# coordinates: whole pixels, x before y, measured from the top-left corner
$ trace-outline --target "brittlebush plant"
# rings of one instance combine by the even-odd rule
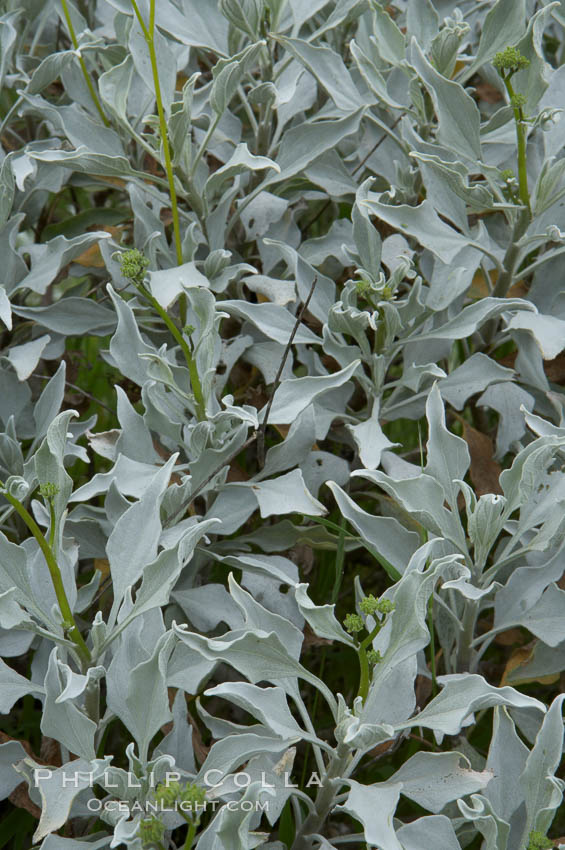
[[[563,350],[565,346],[564,263],[563,15],[558,5],[512,0],[452,4],[431,0],[308,3],[296,0],[6,0],[0,3],[0,714],[1,846],[25,850],[225,850],[324,850],[346,846],[399,850],[533,850],[560,845],[564,822],[562,678],[565,667]]]

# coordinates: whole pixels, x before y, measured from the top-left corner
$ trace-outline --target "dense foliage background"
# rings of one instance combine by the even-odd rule
[[[0,789],[6,802],[0,826],[0,848],[209,850],[371,848],[382,850],[532,850],[565,845],[562,689],[565,667],[565,126],[565,0],[136,0],[0,0],[0,657]]]

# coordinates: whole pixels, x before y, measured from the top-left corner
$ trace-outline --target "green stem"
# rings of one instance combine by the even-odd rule
[[[338,598],[339,592],[343,578],[346,534],[345,535],[346,523],[345,517],[341,516],[339,523],[339,535],[336,554],[335,567],[335,576],[330,603],[335,604]]]
[[[184,850],[191,850],[193,845],[197,827],[197,823],[193,821],[189,824],[189,828],[187,834],[184,846]]]
[[[48,501],[50,517],[50,522],[49,545],[50,549],[54,552],[55,551],[56,533],[56,518],[53,500],[49,499]]]
[[[323,525],[337,533],[339,536],[342,532],[343,528],[341,525],[321,517],[305,514],[301,514],[304,518],[316,524]],[[347,535],[347,539],[359,541],[362,539],[354,535]]]
[[[79,61],[85,81],[94,104],[105,126],[109,128],[110,124],[107,118],[102,107],[100,100],[97,94],[82,55],[79,55]],[[67,26],[72,43],[75,50],[79,50],[78,40],[74,28],[67,3],[67,0],[61,0],[62,7]]]
[[[43,554],[48,567],[59,607],[63,618],[63,626],[76,647],[79,655],[83,662],[87,665],[91,662],[91,654],[75,622],[66,594],[60,569],[52,550],[34,519],[21,502],[5,490],[3,494],[24,522],[38,544]],[[1,481],[0,486],[5,487]]]
[[[339,535],[335,563],[335,574],[333,587],[330,602],[335,605],[337,601],[343,578],[346,533],[345,535],[346,523],[346,519],[342,514],[338,526],[328,521],[330,526],[334,526],[339,531]],[[324,646],[321,654],[320,669],[318,674],[318,678],[323,679],[327,655],[327,647]],[[310,714],[312,721],[315,719],[318,705],[319,692],[316,688]],[[309,760],[310,751],[308,751],[304,761],[300,783],[300,787],[304,788],[307,767]]]
[[[525,118],[522,106],[513,106],[514,117],[516,126],[519,190],[519,194],[521,202],[527,209],[531,218],[531,208],[527,177],[526,133]],[[516,95],[511,82],[511,74],[502,77],[512,105]]]
[[[375,627],[359,645],[358,649],[358,653],[360,668],[360,682],[358,694],[362,699],[363,705],[367,699],[370,683],[370,671],[369,662],[367,656],[367,649],[377,635],[381,628],[382,623],[377,623]]]
[[[432,696],[435,697],[438,692],[437,679],[436,675],[435,640],[434,610],[433,609],[434,595],[433,597],[433,590],[428,603],[428,627],[430,635],[430,668],[432,684]]]
[[[149,302],[162,319],[181,348],[188,368],[192,389],[194,396],[198,421],[204,421],[206,418],[206,412],[202,386],[198,372],[196,360],[193,357],[187,342],[180,331],[165,310],[142,283],[131,280],[133,284]]]
[[[146,26],[138,6],[136,0],[131,0],[131,3],[147,44],[152,72],[162,145],[171,203],[176,254],[178,265],[181,265],[183,261],[178,204],[168,135],[168,131],[163,104],[154,39],[155,27],[155,8],[156,0],[150,0],[150,14],[149,27]]]

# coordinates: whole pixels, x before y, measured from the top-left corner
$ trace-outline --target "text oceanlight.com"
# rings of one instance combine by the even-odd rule
[[[91,798],[86,805],[89,811],[95,813],[103,811],[108,812],[121,812],[133,815],[138,813],[149,814],[155,814],[169,812],[200,813],[207,811],[215,811],[222,806],[230,811],[240,810],[245,811],[269,812],[269,801],[231,800],[226,803],[220,800],[207,800],[203,803],[194,803],[183,801],[176,801],[171,804],[167,804],[162,801],[146,801],[142,803],[138,801],[132,803],[118,800],[108,800],[104,801],[96,798]]]

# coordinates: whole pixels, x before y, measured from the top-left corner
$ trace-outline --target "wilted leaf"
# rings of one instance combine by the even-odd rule
[[[489,436],[477,430],[464,421],[463,426],[463,437],[468,445],[471,461],[469,472],[477,497],[487,493],[503,494],[499,481],[501,467],[494,459],[494,447]]]

